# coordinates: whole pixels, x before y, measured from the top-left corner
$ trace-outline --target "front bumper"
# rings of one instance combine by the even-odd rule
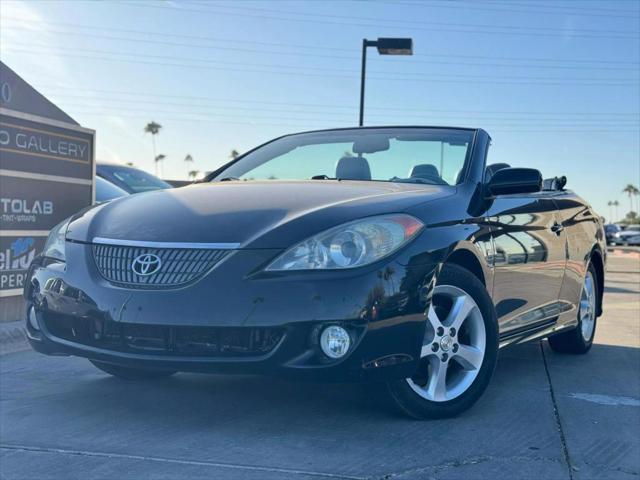
[[[426,305],[438,264],[404,266],[392,259],[384,263],[348,272],[312,272],[284,274],[261,274],[264,265],[279,252],[269,250],[237,251],[198,282],[184,288],[168,290],[146,290],[121,288],[104,280],[97,271],[89,245],[67,242],[67,265],[40,258],[32,264],[25,293],[28,310],[34,308],[38,329],[27,323],[29,338],[34,349],[42,353],[74,355],[124,366],[210,373],[263,374],[324,381],[357,381],[405,378],[415,371],[424,334]],[[338,324],[349,330],[353,345],[346,356],[338,360],[327,359],[318,347],[318,335],[324,326]]]

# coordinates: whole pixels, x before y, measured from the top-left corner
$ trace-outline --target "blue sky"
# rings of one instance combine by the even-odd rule
[[[414,40],[414,57],[388,57],[369,51],[365,125],[450,125],[486,128],[494,139],[489,161],[540,168],[545,176],[568,175],[570,185],[608,218],[607,200],[620,200],[620,217],[629,210],[629,200],[620,192],[627,183],[640,184],[640,1],[521,0],[273,1],[49,1],[0,0],[0,55],[2,60],[83,125],[97,130],[97,159],[129,163],[154,172],[151,140],[142,127],[152,119],[164,125],[157,139],[159,152],[168,156],[162,165],[164,177],[185,178],[189,169],[210,170],[227,161],[231,148],[243,151],[280,134],[309,129],[357,125],[361,39],[385,36],[411,36]],[[188,152],[195,160],[193,167],[182,161]]]

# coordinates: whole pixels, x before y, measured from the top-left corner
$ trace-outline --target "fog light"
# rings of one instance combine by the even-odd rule
[[[347,331],[342,327],[333,325],[328,327],[323,330],[320,336],[320,346],[325,355],[333,359],[337,359],[343,357],[348,352],[351,341],[350,337]]]
[[[28,314],[28,318],[29,324],[33,330],[38,331],[40,331],[35,310],[35,309],[32,305],[29,309]]]

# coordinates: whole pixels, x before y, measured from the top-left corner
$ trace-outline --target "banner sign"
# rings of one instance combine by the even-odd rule
[[[42,250],[46,241],[46,237],[24,236],[18,237],[0,237],[0,291],[18,290],[22,290],[24,286],[24,282],[28,268],[35,255]]]

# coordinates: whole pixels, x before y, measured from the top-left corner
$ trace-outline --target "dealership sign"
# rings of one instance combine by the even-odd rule
[[[93,131],[86,132],[70,125],[64,127],[57,123],[49,125],[33,120],[29,117],[17,117],[6,115],[7,110],[3,109],[0,113],[0,167],[5,170],[28,172],[37,176],[50,175],[61,177],[91,180],[93,173]]]
[[[85,184],[55,182],[40,179],[15,177],[8,181],[2,180],[2,188],[0,192],[0,225],[3,230],[49,230],[62,220],[76,213],[79,205],[84,206],[88,205],[91,193],[91,185]]]
[[[41,252],[50,229],[61,221],[91,204],[94,197],[94,132],[81,126],[65,113],[34,89],[4,64],[0,61],[0,298],[21,294],[28,268],[34,257]]]
[[[38,129],[30,128],[24,126],[5,123],[0,129],[0,146],[6,152],[13,152],[28,155],[43,156],[47,158],[54,158],[64,160],[89,162],[90,146],[90,142],[86,140],[75,137],[62,136],[54,133]]]
[[[39,216],[51,216],[53,213],[53,202],[48,200],[42,201],[34,200],[32,204],[27,203],[27,200],[18,198],[0,198],[2,217],[1,217],[3,225],[10,224],[21,225],[25,223],[35,224]]]

